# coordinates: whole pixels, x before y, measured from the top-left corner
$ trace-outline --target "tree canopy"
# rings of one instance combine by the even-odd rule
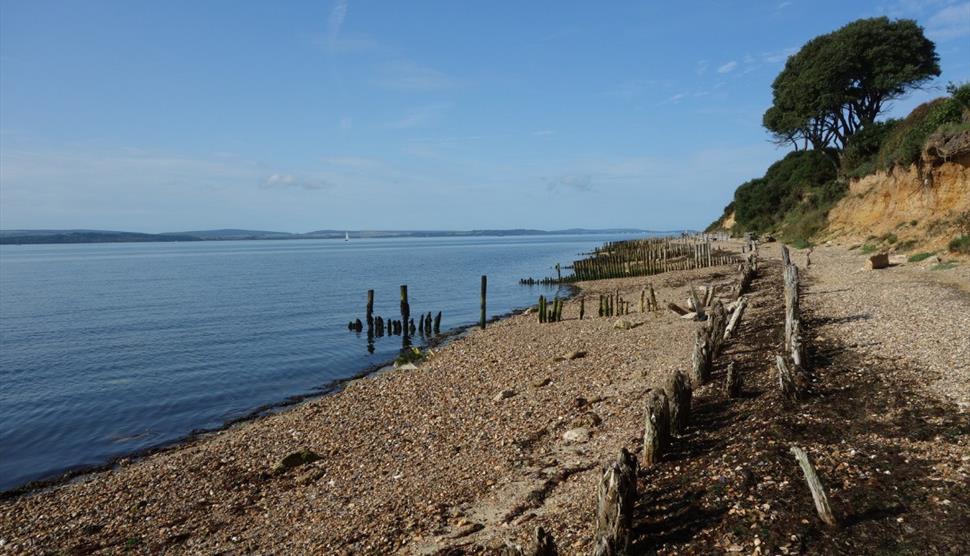
[[[812,39],[787,61],[785,67],[773,83],[773,105],[764,113],[763,123],[779,143],[792,143],[796,149],[811,146],[819,152],[831,147],[841,152],[851,136],[867,125],[872,123],[888,103],[940,74],[939,59],[933,42],[926,38],[921,27],[913,20],[903,19],[892,21],[885,17],[856,20],[833,32]]]

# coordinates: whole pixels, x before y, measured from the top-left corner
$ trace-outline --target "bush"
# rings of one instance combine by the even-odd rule
[[[841,172],[843,176],[850,178],[860,178],[876,172],[876,158],[885,140],[899,124],[899,120],[892,119],[882,122],[877,122],[870,124],[857,133],[850,137],[842,154],[841,163]]]
[[[924,252],[915,254],[907,258],[907,261],[913,263],[920,262],[934,255],[934,252]]]
[[[970,255],[970,235],[962,235],[951,240],[948,245],[948,250],[953,253],[968,255]]]
[[[963,110],[961,102],[955,97],[937,99],[923,104],[914,109],[906,118],[894,126],[885,138],[876,158],[877,169],[889,170],[896,166],[906,167],[919,161],[924,146],[930,135],[943,126],[961,123]],[[963,94],[962,89],[969,86],[964,85],[958,94]]]
[[[819,197],[815,202],[823,203],[834,197],[840,197],[844,192],[844,186],[827,184],[836,178],[835,167],[829,155],[818,151],[810,150],[792,152],[769,168],[763,177],[751,180],[740,186],[735,192],[734,203],[736,221],[745,231],[766,232],[778,225],[786,214],[808,197]]]

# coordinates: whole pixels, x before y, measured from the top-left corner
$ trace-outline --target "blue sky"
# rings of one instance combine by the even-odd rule
[[[101,228],[152,232],[229,227],[299,231],[319,229],[424,229],[614,227],[665,229],[704,226],[718,216],[740,182],[760,174],[785,153],[772,146],[759,122],[770,101],[770,83],[791,54],[807,40],[858,18],[880,15],[915,18],[938,45],[943,77],[893,106],[896,116],[941,93],[948,81],[970,82],[970,2],[963,0],[660,2],[233,2],[229,1],[67,2],[0,0],[0,228]]]

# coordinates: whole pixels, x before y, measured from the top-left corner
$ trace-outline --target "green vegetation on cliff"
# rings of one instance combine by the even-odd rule
[[[961,134],[970,134],[970,85],[949,86],[951,96],[924,103],[903,120],[876,121],[888,102],[921,85],[940,73],[934,44],[923,35],[923,31],[913,20],[890,20],[883,17],[856,21],[831,33],[814,38],[790,59],[773,84],[773,103],[764,116],[764,125],[778,144],[790,144],[795,150],[770,166],[763,176],[741,184],[721,217],[707,229],[722,229],[733,214],[732,232],[736,235],[746,232],[774,234],[789,242],[807,243],[826,226],[828,212],[848,192],[848,181],[898,166],[909,167],[928,154],[945,160],[955,139],[962,144]]]

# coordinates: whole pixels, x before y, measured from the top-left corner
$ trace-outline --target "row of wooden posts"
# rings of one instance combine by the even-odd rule
[[[611,294],[599,294],[598,317],[609,317],[630,314],[632,303],[623,299],[618,290]],[[562,320],[562,311],[564,302],[557,298],[553,298],[551,307],[545,296],[540,295],[537,306],[538,322],[543,323],[557,322]],[[660,310],[652,283],[641,290],[639,304],[639,313]],[[583,320],[585,316],[585,297],[579,297],[579,320]]]
[[[369,341],[372,342],[374,338],[386,335],[396,335],[403,336],[405,348],[410,345],[410,338],[417,333],[423,336],[440,335],[442,314],[440,310],[433,318],[431,312],[421,314],[417,325],[411,315],[411,310],[408,298],[408,285],[400,285],[400,319],[386,319],[381,316],[374,316],[374,303],[375,293],[373,289],[367,291],[367,299],[365,311],[365,321],[358,318],[348,323],[348,329],[360,333],[365,329],[365,322]],[[480,311],[479,326],[484,329],[486,325],[487,289],[487,276],[482,274],[480,285]]]
[[[557,276],[538,279],[532,278],[522,278],[519,283],[526,285],[567,283],[578,281],[653,275],[673,270],[686,270],[739,263],[737,254],[717,250],[712,236],[701,235],[678,238],[652,238],[609,242],[596,249],[585,258],[572,262],[573,274],[562,276],[560,265],[556,265]]]
[[[662,388],[649,389],[645,406],[643,448],[639,459],[623,448],[615,461],[607,465],[597,488],[597,508],[593,556],[610,556],[628,554],[631,534],[634,505],[637,498],[637,468],[655,465],[667,450],[673,437],[681,433],[689,420],[693,389],[709,382],[713,361],[725,341],[731,337],[747,304],[744,296],[757,272],[757,254],[749,249],[749,255],[740,266],[740,276],[734,308],[729,319],[723,304],[718,299],[703,306],[692,286],[690,295],[699,315],[707,308],[710,316],[699,327],[692,356],[691,381],[680,371],[671,375]],[[805,363],[801,350],[798,305],[798,271],[790,261],[787,249],[783,247],[786,319],[785,350],[799,368]],[[793,445],[790,450],[804,474],[820,519],[830,527],[838,524],[832,512],[818,476],[805,451]],[[738,397],[740,390],[740,378],[732,360],[727,369],[724,389],[729,398]],[[792,399],[782,383],[783,394]]]

